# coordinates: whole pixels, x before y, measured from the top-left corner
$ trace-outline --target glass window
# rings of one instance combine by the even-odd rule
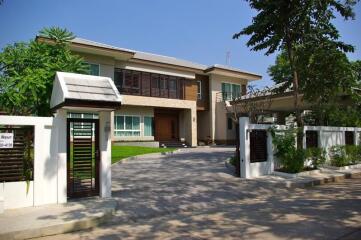
[[[133,72],[132,79],[133,79],[132,83],[132,87],[135,88],[139,89],[140,85],[140,79],[141,73],[139,72]]]
[[[175,90],[173,91],[177,90],[177,78],[171,77],[169,79],[169,90]]]
[[[132,72],[127,70],[125,71],[124,72],[124,83],[123,81],[124,87],[128,88],[132,87]]]
[[[202,82],[201,81],[197,81],[197,98],[200,100],[202,97],[202,93],[201,95],[202,89],[202,83],[201,85]]]
[[[161,75],[160,78],[160,89],[168,89],[167,82],[167,77],[163,75]]]
[[[144,119],[144,136],[154,136],[153,119],[153,117],[149,117],[145,116]]]
[[[232,99],[235,99],[240,97],[241,90],[240,89],[240,85],[234,84],[232,84]]]
[[[123,84],[123,73],[120,71],[116,71],[114,74],[114,82],[117,88],[120,89],[122,88]]]
[[[152,84],[151,82],[152,88],[159,88],[159,75],[157,74],[151,74],[151,78]]]
[[[140,136],[140,117],[138,116],[125,116],[118,115],[114,116],[114,135],[117,136]]]
[[[241,89],[240,85],[239,84],[223,83],[222,84],[222,92],[223,100],[232,100],[238,97],[240,97]]]
[[[89,70],[88,74],[90,75],[99,76],[100,71],[100,67],[99,64],[96,64],[85,62],[86,66],[88,66],[88,72]]]

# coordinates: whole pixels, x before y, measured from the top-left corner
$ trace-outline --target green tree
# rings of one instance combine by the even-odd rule
[[[331,41],[344,51],[352,51],[353,47],[338,41],[339,35],[337,30],[331,20],[334,19],[337,12],[345,19],[354,18],[353,6],[358,2],[355,0],[348,0],[343,3],[337,0],[326,0],[322,1],[314,0],[247,0],[252,8],[256,10],[257,14],[253,19],[252,24],[244,28],[240,32],[235,34],[232,38],[238,38],[243,35],[249,35],[250,37],[247,44],[253,51],[266,50],[266,55],[272,54],[278,50],[285,49],[291,67],[294,98],[294,105],[297,122],[299,127],[303,126],[299,104],[299,70],[297,67],[298,56],[296,51],[298,46],[307,42],[311,39],[316,39],[320,42],[326,40]],[[302,134],[300,130],[297,139],[297,144],[298,148],[302,148]]]
[[[87,69],[81,58],[71,52],[68,46],[68,41],[74,38],[73,34],[64,29],[53,27],[44,29],[39,33],[50,40],[49,42],[32,40],[29,42],[22,42],[6,46],[0,54],[0,103],[2,110],[14,115],[30,115],[47,116],[51,115],[50,104],[50,100],[54,78],[57,71],[81,73],[86,73]]]
[[[358,61],[351,62],[353,71],[354,71],[355,76],[357,80],[358,85],[361,86],[361,60],[356,60]]]

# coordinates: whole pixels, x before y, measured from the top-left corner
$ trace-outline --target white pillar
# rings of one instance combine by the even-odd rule
[[[267,160],[267,164],[268,168],[267,170],[267,174],[271,174],[274,170],[274,152],[272,139],[272,135],[270,131],[267,131],[267,155],[268,153]]]
[[[240,177],[243,178],[249,178],[250,176],[250,139],[248,135],[249,119],[248,117],[240,117],[239,120],[240,148]]]
[[[56,113],[54,120],[54,129],[57,136],[57,142],[55,138],[53,143],[52,141],[51,144],[56,144],[58,145],[56,157],[57,159],[57,203],[63,203],[67,202],[67,111],[63,109],[59,109]]]
[[[302,146],[303,144],[302,148],[305,149],[306,149],[306,130],[307,130],[305,126],[303,129],[303,137]],[[296,137],[296,145],[297,143],[297,135]]]
[[[355,145],[359,145],[358,139],[359,141],[358,136],[357,128],[355,128],[354,131],[354,143]]]
[[[100,166],[99,170],[100,172],[99,176],[100,186],[100,197],[111,197],[111,131],[111,112],[109,111],[107,112],[103,111],[99,113],[99,136]]]

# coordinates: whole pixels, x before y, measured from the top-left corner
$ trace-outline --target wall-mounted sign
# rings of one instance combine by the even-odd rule
[[[0,133],[0,149],[11,148],[13,148],[13,142],[14,138],[13,133]]]

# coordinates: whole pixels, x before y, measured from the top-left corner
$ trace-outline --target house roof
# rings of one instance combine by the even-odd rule
[[[105,49],[117,51],[124,53],[132,54],[133,55],[131,59],[136,60],[145,61],[164,64],[171,65],[199,70],[205,73],[211,73],[215,70],[221,70],[224,72],[228,72],[234,74],[242,74],[242,76],[248,76],[252,78],[252,80],[257,80],[262,78],[262,76],[258,74],[246,71],[233,67],[217,64],[210,66],[192,62],[187,60],[172,57],[156,54],[134,50],[125,48],[121,48],[110,45],[89,40],[77,37],[70,42],[77,44],[85,45]]]
[[[57,72],[54,82],[50,105],[52,109],[61,107],[65,106],[69,103],[75,104],[73,103],[85,104],[89,107],[94,107],[109,106],[113,107],[120,106],[121,102],[121,97],[118,91],[113,82],[110,78],[79,74],[61,72]]]

